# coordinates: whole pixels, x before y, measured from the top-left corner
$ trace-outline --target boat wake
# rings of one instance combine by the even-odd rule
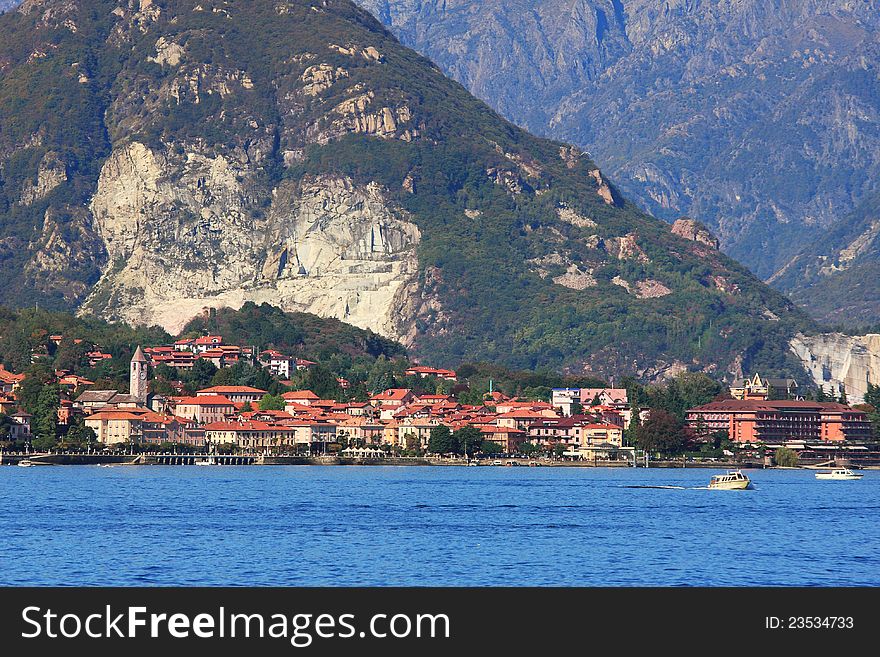
[[[673,490],[715,490],[707,486],[695,487],[675,486],[653,485],[626,485],[621,488],[639,489],[650,489]],[[754,489],[753,485],[750,489]]]

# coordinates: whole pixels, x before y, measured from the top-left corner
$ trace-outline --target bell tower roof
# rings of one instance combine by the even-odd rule
[[[142,350],[140,344],[136,350],[132,358],[132,362],[139,362],[146,363],[147,360]]]

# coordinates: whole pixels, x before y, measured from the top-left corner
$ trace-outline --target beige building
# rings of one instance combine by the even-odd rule
[[[180,417],[193,420],[201,424],[207,424],[224,421],[227,417],[235,412],[235,406],[227,397],[218,395],[207,395],[181,398],[176,401],[174,414]]]
[[[283,447],[289,444],[294,432],[292,428],[286,426],[256,421],[244,421],[242,422],[216,422],[208,424],[204,427],[206,443],[215,444],[232,444],[245,449],[259,449]]]
[[[385,426],[378,422],[372,421],[363,417],[358,417],[343,421],[337,425],[336,430],[337,439],[346,438],[352,443],[367,445],[381,444]]]
[[[94,431],[98,442],[107,445],[125,444],[135,442],[141,442],[142,436],[142,415],[124,410],[113,410],[98,411],[85,419],[85,425]]]
[[[291,445],[302,446],[302,445],[323,444],[335,442],[337,431],[337,425],[328,422],[314,421],[302,421],[300,422],[292,422],[287,424],[293,431]]]
[[[419,419],[415,418],[408,418],[399,422],[397,432],[398,445],[403,448],[406,448],[408,439],[416,439],[423,449],[427,448],[431,432],[433,429],[441,424],[438,418]]]

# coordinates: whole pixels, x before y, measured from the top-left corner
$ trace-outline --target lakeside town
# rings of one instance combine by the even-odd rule
[[[827,461],[835,459],[873,465],[875,432],[866,407],[855,408],[839,400],[804,399],[794,379],[771,379],[757,374],[736,382],[706,403],[685,409],[681,424],[666,410],[639,406],[624,386],[551,388],[546,399],[509,396],[491,387],[475,401],[471,390],[467,404],[460,399],[459,376],[452,370],[411,364],[403,373],[407,380],[423,382],[418,388],[394,387],[371,391],[362,400],[346,394],[346,399],[324,398],[292,381],[320,365],[272,349],[226,344],[221,335],[204,335],[164,345],[137,347],[130,361],[127,392],[103,388],[74,372],[56,369],[52,389],[59,391],[54,420],[55,441],[40,437],[32,415],[21,408],[18,397],[26,375],[0,368],[0,414],[5,452],[75,450],[92,453],[125,451],[216,454],[337,455],[363,459],[457,455],[465,459],[522,456],[574,463],[635,464],[650,456],[688,454],[696,461],[747,459],[766,464]],[[209,385],[188,394],[180,378],[203,366],[218,372],[245,364],[260,370],[280,393],[249,385]],[[114,357],[98,349],[87,353],[90,367]],[[157,391],[157,371],[173,382],[168,395]],[[337,376],[336,390],[349,391],[351,382]],[[59,346],[65,336],[51,335],[49,341]]]

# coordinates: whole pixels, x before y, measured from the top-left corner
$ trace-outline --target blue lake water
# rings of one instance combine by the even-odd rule
[[[454,467],[151,467],[0,467],[0,585],[226,585],[331,586],[712,585],[880,585],[880,471],[868,471],[860,482],[817,481],[810,470],[750,470],[755,491],[670,490],[628,487],[642,485],[705,486],[714,471],[703,469],[654,469]]]

